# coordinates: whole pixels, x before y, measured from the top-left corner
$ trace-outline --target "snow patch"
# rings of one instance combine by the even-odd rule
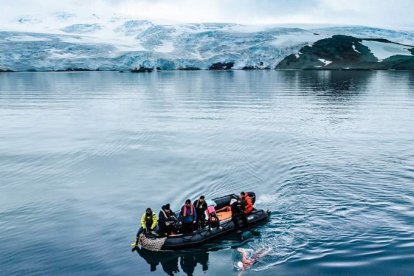
[[[358,53],[361,53],[356,49],[355,45],[352,45],[353,50]]]
[[[411,56],[410,47],[402,45],[397,44],[380,42],[376,41],[363,40],[362,43],[365,46],[369,48],[372,53],[379,61],[379,62],[392,56],[399,55],[404,55]]]
[[[332,61],[327,60],[320,58],[318,60],[323,63],[324,63],[324,66],[326,66],[332,63]]]

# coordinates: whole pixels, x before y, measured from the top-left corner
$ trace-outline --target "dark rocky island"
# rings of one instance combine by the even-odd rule
[[[364,70],[386,70],[390,69],[401,70],[414,70],[414,50],[413,46],[406,45],[392,42],[386,39],[367,39],[341,35],[334,35],[333,37],[320,40],[316,42],[311,46],[303,46],[297,54],[292,54],[284,58],[276,67],[276,69],[296,69],[319,70],[345,70],[349,69]]]

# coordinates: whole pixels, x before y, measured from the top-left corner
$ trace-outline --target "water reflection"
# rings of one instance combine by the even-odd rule
[[[313,72],[317,75],[305,75],[312,78],[311,82],[315,84],[312,88],[317,92],[326,91],[331,93],[351,91],[359,92],[365,89],[360,88],[365,88],[370,81],[374,73],[370,72],[350,72],[328,71],[324,71],[320,72]],[[315,83],[315,79],[317,80]]]
[[[157,266],[161,264],[162,269],[165,273],[169,275],[173,275],[180,272],[180,270],[188,275],[193,275],[196,267],[199,263],[203,272],[208,270],[209,253],[207,252],[155,252],[147,250],[142,248],[143,249],[137,249],[137,253],[149,264],[151,273],[157,271]]]
[[[242,190],[255,190],[259,196],[257,206],[276,211],[269,222],[260,229],[261,237],[255,237],[248,245],[259,247],[267,245],[275,248],[274,253],[255,266],[263,275],[294,274],[395,274],[397,266],[400,274],[411,275],[413,270],[414,162],[414,74],[409,72],[344,72],[276,71],[238,72],[163,72],[151,74],[123,74],[112,72],[53,73],[26,73],[0,74],[0,264],[2,275],[119,274],[129,275],[134,267],[145,275],[181,273],[215,275],[231,273],[230,247],[237,242],[228,238],[217,241],[217,250],[206,249],[202,254],[138,252],[142,258],[125,249],[136,228],[138,212],[155,203],[170,202],[172,206],[179,206],[184,198],[205,195],[211,198]],[[105,240],[108,246],[102,247],[100,240]]]
[[[405,74],[400,74],[401,78],[401,83],[403,83],[405,82],[407,86],[405,91],[409,92],[407,94],[412,97],[413,95],[414,97],[414,72],[410,71],[411,72],[405,72]],[[396,72],[395,72],[396,75],[398,73]],[[399,73],[401,73],[402,72],[397,72]]]

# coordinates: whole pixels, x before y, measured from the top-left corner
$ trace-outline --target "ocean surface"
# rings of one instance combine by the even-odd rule
[[[235,247],[258,249],[271,248],[270,253],[258,261],[245,275],[414,275],[414,72],[361,71],[339,72],[319,71],[252,71],[200,72],[164,72],[139,74],[110,72],[36,73],[0,73],[0,275],[162,275],[176,271],[182,275],[238,275],[233,269],[231,256]],[[147,252],[131,252],[130,243],[134,241],[141,214],[149,206],[158,212],[160,206],[168,202],[177,210],[184,200],[204,194],[208,198],[243,191],[257,192],[257,207],[272,210],[270,222],[255,229],[260,235],[241,243],[235,234],[198,249],[166,254],[151,254]]]

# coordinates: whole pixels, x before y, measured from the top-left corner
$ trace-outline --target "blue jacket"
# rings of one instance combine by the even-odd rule
[[[197,220],[197,216],[196,211],[193,205],[192,204],[189,208],[188,206],[186,212],[187,213],[185,217],[184,214],[184,205],[181,209],[180,214],[178,219],[183,223],[192,223],[192,222]],[[191,216],[191,206],[193,209],[193,215]]]

